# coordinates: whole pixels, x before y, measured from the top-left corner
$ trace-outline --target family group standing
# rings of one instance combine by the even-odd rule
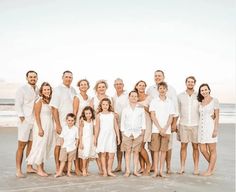
[[[108,85],[105,80],[98,80],[94,88],[95,94],[92,98],[86,93],[90,87],[89,80],[83,79],[78,81],[79,94],[71,85],[74,74],[70,71],[64,71],[62,77],[62,84],[53,89],[49,83],[45,82],[38,89],[37,85],[38,75],[36,71],[27,71],[26,76],[27,83],[18,89],[16,94],[15,105],[19,119],[18,126],[18,145],[16,155],[16,177],[26,177],[21,170],[25,148],[26,148],[27,173],[36,173],[44,178],[48,176],[44,166],[49,157],[52,148],[54,148],[55,166],[55,177],[60,177],[65,173],[70,177],[73,163],[76,175],[89,176],[88,169],[90,160],[96,160],[99,175],[116,177],[116,172],[122,171],[122,161],[123,155],[125,160],[125,169],[124,176],[129,177],[131,173],[131,154],[133,154],[133,176],[150,175],[150,172],[154,172],[153,177],[165,177],[164,166],[166,162],[166,174],[171,174],[171,158],[173,138],[173,132],[177,132],[178,139],[181,143],[180,156],[180,165],[179,174],[184,174],[188,143],[192,142],[194,167],[193,174],[198,175],[209,176],[214,173],[217,155],[216,150],[219,122],[219,101],[210,95],[211,90],[208,84],[204,83],[200,85],[198,92],[195,91],[196,80],[194,76],[187,77],[185,82],[186,90],[178,95],[173,87],[164,81],[165,77],[163,70],[157,70],[154,74],[155,85],[149,87],[146,92],[147,85],[145,81],[141,80],[136,83],[133,90],[125,92],[123,80],[117,77],[114,82],[115,93],[113,97],[108,96],[106,92]],[[208,163],[208,167],[205,172],[199,172],[199,150]],[[117,166],[113,171],[113,164],[115,156],[117,157]]]

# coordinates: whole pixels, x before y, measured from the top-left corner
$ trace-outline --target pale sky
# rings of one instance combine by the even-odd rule
[[[166,81],[177,89],[178,94],[185,89],[184,79],[190,75],[194,75],[197,79],[196,91],[201,83],[209,83],[212,90],[212,95],[218,98],[222,102],[236,102],[235,51],[235,2],[230,0],[165,0],[66,0],[0,0],[0,80],[21,84],[25,82],[25,71],[32,69],[39,73],[39,84],[45,80],[55,86],[61,83],[61,75],[64,70],[71,70],[74,74],[73,86],[80,78],[87,78],[93,87],[97,79],[108,79],[109,87],[109,93],[113,93],[113,80],[118,77],[123,79],[127,90],[132,89],[135,83],[141,79],[146,81],[149,86],[154,84],[153,77],[154,71],[158,69],[164,70],[166,74]]]

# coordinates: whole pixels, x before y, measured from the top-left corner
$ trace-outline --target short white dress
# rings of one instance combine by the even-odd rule
[[[88,122],[84,121],[83,123],[84,123],[82,139],[83,148],[82,151],[79,147],[78,152],[78,157],[82,159],[89,159],[89,158],[93,159],[98,157],[97,152],[96,154],[94,143],[93,126],[93,122]]]
[[[106,152],[111,153],[115,153],[117,149],[116,136],[115,130],[114,127],[114,117],[115,119],[114,113],[111,112],[106,114],[100,113],[100,129],[98,138],[97,143],[97,147],[96,152],[98,153],[102,152],[102,153]]]
[[[198,142],[202,144],[209,143],[216,143],[218,139],[217,137],[213,138],[212,139],[212,134],[214,130],[214,119],[211,117],[214,115],[214,111],[215,109],[219,109],[219,101],[215,98],[213,98],[210,103],[204,106],[203,107],[200,103],[199,108],[200,116],[198,134]]]
[[[36,121],[34,122],[33,133],[33,141],[31,150],[29,155],[27,159],[25,160],[30,164],[36,164],[38,165],[45,162],[49,157],[51,149],[54,147],[55,143],[55,139],[56,133],[55,133],[53,120],[50,106],[47,104],[42,103],[42,107],[41,109],[40,116],[42,127],[44,131],[44,135],[41,138],[38,134],[38,127]]]

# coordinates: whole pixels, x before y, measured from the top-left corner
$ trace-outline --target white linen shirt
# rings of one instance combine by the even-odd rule
[[[165,128],[164,127],[167,123],[170,115],[174,115],[175,113],[174,105],[172,101],[172,100],[167,97],[164,101],[162,100],[158,97],[158,98],[153,99],[150,104],[149,111],[151,112],[155,112],[155,115],[161,128]],[[152,133],[157,133],[161,132],[159,130],[153,122],[152,129]],[[171,134],[171,127],[170,125],[166,131],[166,134]]]
[[[66,148],[67,153],[68,152],[72,151],[76,149],[76,138],[77,140],[79,136],[78,135],[78,127],[74,126],[70,128],[68,126],[64,126],[60,135],[59,136],[59,137],[63,138],[64,142],[63,143],[62,148]]]
[[[142,130],[141,132],[142,128],[144,131],[146,128],[145,112],[143,107],[137,106],[136,106],[133,110],[129,104],[128,106],[123,109],[121,119],[121,131],[125,136],[130,137],[132,134],[136,139],[140,134],[141,136]]]
[[[128,94],[125,90],[119,97],[116,93],[112,98],[113,100],[114,110],[117,114],[118,113],[119,116],[121,116],[122,110],[129,105],[128,96]]]
[[[37,86],[36,85],[35,90],[31,85],[27,84],[18,89],[16,93],[15,102],[15,109],[17,113],[18,117],[25,117],[25,120],[31,122],[34,120],[34,105],[39,96],[38,95],[39,91]]]
[[[197,94],[195,91],[190,97],[189,95],[186,91],[181,93],[178,96],[179,114],[179,123],[180,125],[189,126],[198,126],[199,122],[199,103],[197,99]]]
[[[73,113],[73,101],[76,94],[76,90],[72,87],[69,87],[69,88],[63,84],[53,89],[52,97],[49,105],[58,109],[59,115],[59,119],[62,127],[66,125],[66,115],[69,113]]]
[[[174,117],[178,117],[179,115],[178,106],[178,102],[176,90],[170,85],[168,83],[168,88],[166,96],[170,99],[171,99],[174,105],[175,112]],[[151,96],[152,99],[159,97],[158,84],[157,86],[156,84],[148,88],[147,93],[147,94]]]

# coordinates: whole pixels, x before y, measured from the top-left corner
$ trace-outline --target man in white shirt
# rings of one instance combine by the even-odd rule
[[[64,71],[63,74],[62,79],[63,83],[57,87],[53,89],[52,97],[50,103],[51,108],[52,106],[52,112],[56,127],[56,131],[58,135],[62,132],[62,127],[66,126],[66,115],[69,113],[73,113],[73,100],[76,94],[76,91],[71,85],[73,79],[73,75],[71,71]],[[60,148],[60,139],[58,136],[57,139],[56,144],[54,152],[56,165],[56,171],[58,171],[60,166],[59,158]]]
[[[122,110],[129,104],[128,99],[128,95],[126,91],[124,89],[124,84],[122,79],[118,78],[114,81],[114,87],[116,91],[116,92],[112,98],[113,103],[114,107],[114,111],[117,115],[118,113],[118,124],[120,128],[121,120]],[[120,149],[121,144],[117,146],[117,164],[118,162],[117,168],[113,171],[116,172],[122,171],[122,154],[123,154]],[[120,133],[120,139],[121,137],[121,131]]]
[[[125,108],[124,108],[122,112],[121,123],[122,141],[121,150],[125,152],[126,170],[126,172],[124,176],[129,177],[130,175],[130,165],[131,151],[133,151],[134,172],[132,173],[136,176],[140,176],[137,169],[138,163],[139,153],[141,150],[141,145],[143,141],[144,133],[146,127],[145,112],[143,107],[141,107],[137,106],[138,98],[138,93],[135,91],[131,91],[129,94],[129,105]]]
[[[15,107],[17,114],[19,118],[18,131],[18,146],[16,154],[16,176],[19,177],[24,177],[24,174],[23,174],[21,169],[24,151],[25,147],[27,146],[26,154],[26,158],[29,154],[31,149],[33,136],[32,135],[32,130],[34,122],[34,104],[38,97],[38,92],[39,92],[38,88],[36,84],[38,79],[37,72],[33,71],[27,71],[26,76],[27,84],[19,88],[16,93],[15,102]],[[32,165],[28,165],[27,168],[27,173],[35,172],[37,171],[32,168]]]
[[[179,171],[177,172],[182,175],[185,171],[185,163],[187,155],[187,148],[188,142],[192,143],[193,150],[194,172],[195,175],[199,174],[198,166],[199,160],[198,139],[198,135],[199,113],[199,106],[197,98],[197,92],[194,91],[194,87],[196,83],[196,78],[192,76],[188,76],[190,77],[187,77],[185,82],[186,86],[186,91],[185,91],[178,95],[179,113],[179,126],[178,133],[180,137],[181,145],[181,151],[180,155],[181,167]]]
[[[175,108],[175,112],[171,126],[172,133],[175,132],[176,132],[177,128],[178,110],[178,103],[176,90],[170,85],[168,83],[168,86],[167,97],[171,99],[173,103]],[[161,70],[156,70],[154,74],[155,85],[152,86],[148,88],[147,93],[149,95],[153,98],[155,98],[159,96],[158,88],[158,84],[162,82],[164,82],[165,76],[163,71]],[[172,146],[173,134],[171,134],[170,138],[169,147],[168,147],[169,149],[166,155],[166,163],[167,173],[170,174],[171,172],[171,162]],[[152,169],[150,170],[153,170],[153,166],[152,164]],[[152,161],[153,159],[153,154],[152,156]]]

